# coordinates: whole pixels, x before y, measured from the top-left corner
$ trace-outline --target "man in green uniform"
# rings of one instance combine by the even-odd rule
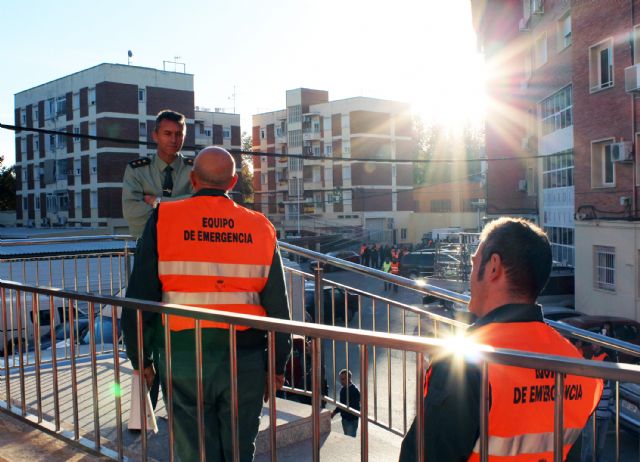
[[[123,217],[128,221],[130,233],[135,238],[140,238],[146,223],[152,212],[162,200],[173,200],[189,197],[193,191],[190,183],[189,176],[193,163],[193,159],[184,157],[179,152],[182,148],[186,131],[185,118],[183,114],[169,110],[163,110],[157,115],[153,139],[157,144],[157,155],[150,157],[143,157],[132,161],[127,165],[123,179],[122,198]],[[150,397],[154,409],[158,400],[160,382],[157,375],[150,389]]]
[[[160,201],[174,200],[189,197],[193,192],[189,178],[193,163],[193,159],[184,157],[180,154],[186,134],[185,116],[172,110],[163,110],[157,115],[155,129],[152,135],[154,140],[157,144],[157,155],[149,157],[144,157],[131,161],[126,167],[123,180],[122,201],[123,216],[127,221],[131,235],[137,238],[141,236],[145,225],[153,210]]]

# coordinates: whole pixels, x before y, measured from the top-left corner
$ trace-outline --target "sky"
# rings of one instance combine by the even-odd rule
[[[302,87],[327,90],[330,100],[364,96],[409,102],[418,115],[447,124],[459,124],[465,117],[480,118],[483,110],[483,57],[478,53],[470,13],[470,0],[322,0],[286,0],[132,1],[112,0],[105,2],[35,0],[23,2],[4,1],[0,18],[0,37],[4,46],[0,48],[0,123],[14,124],[14,94],[38,85],[102,63],[127,63],[127,50],[133,52],[132,65],[162,69],[164,60],[184,62],[186,71],[194,75],[195,105],[240,113],[242,130],[251,133],[251,115],[285,108],[285,90]],[[5,167],[15,163],[14,133],[0,128],[0,155],[5,157]]]

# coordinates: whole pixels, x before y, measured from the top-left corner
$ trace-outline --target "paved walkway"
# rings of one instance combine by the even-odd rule
[[[67,461],[74,462],[80,462],[107,461],[107,458],[90,454],[40,430],[4,412],[0,412],[0,462],[63,462]]]

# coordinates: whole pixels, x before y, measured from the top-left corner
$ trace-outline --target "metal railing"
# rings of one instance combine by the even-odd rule
[[[361,459],[367,460],[367,422],[399,435],[406,433],[408,420],[421,412],[421,397],[424,366],[422,359],[445,345],[436,338],[418,338],[426,334],[437,337],[467,328],[464,324],[393,299],[372,293],[369,287],[354,288],[325,278],[322,266],[313,269],[313,275],[294,269],[287,269],[287,287],[295,321],[290,323],[176,306],[141,302],[92,293],[105,285],[77,282],[99,280],[89,275],[96,262],[92,260],[90,265],[84,262],[87,275],[76,269],[73,286],[60,289],[39,287],[48,280],[32,276],[38,269],[19,272],[27,278],[26,284],[1,280],[3,326],[14,310],[25,315],[15,316],[18,332],[23,330],[26,312],[32,315],[34,334],[31,344],[19,338],[14,352],[10,355],[5,344],[2,378],[6,379],[4,394],[4,408],[47,429],[60,432],[72,442],[77,442],[116,459],[124,459],[125,448],[122,435],[123,397],[128,396],[122,388],[121,371],[128,367],[120,345],[117,322],[111,322],[111,343],[104,342],[104,326],[93,321],[102,319],[104,308],[124,307],[159,313],[164,317],[181,312],[199,319],[212,319],[269,330],[270,346],[275,332],[291,333],[302,337],[302,380],[296,380],[296,371],[292,364],[288,372],[287,394],[303,398],[312,404],[314,426],[322,403],[330,403],[361,417]],[[638,367],[548,358],[541,355],[484,352],[482,356],[486,361],[554,370],[639,383]],[[365,267],[281,242],[281,248],[289,252],[367,277],[368,284],[387,282],[427,295],[463,304],[469,300],[467,296]],[[64,344],[65,354],[60,354],[54,341],[50,352],[42,351],[40,313],[43,307],[49,311],[49,320],[56,320],[57,301],[63,308],[63,325],[77,326],[79,315],[86,316],[88,345],[78,344],[78,328],[70,329]],[[359,378],[362,394],[362,412],[347,408],[337,400],[337,369],[351,364]],[[635,356],[640,356],[640,349],[632,345],[563,324],[549,321],[551,325],[570,337],[578,338]],[[98,385],[97,370],[107,359],[113,369],[113,381],[104,393]],[[91,406],[84,409],[78,401],[78,382],[91,382]],[[65,372],[71,393],[61,399],[56,375]],[[130,253],[125,252],[117,266],[125,275]],[[144,458],[147,454],[146,433],[142,431],[140,449]],[[63,402],[72,403],[72,414],[63,418]],[[617,398],[616,435],[619,435],[619,390],[616,384]],[[311,283],[313,306],[309,306],[305,282]],[[87,424],[92,427],[93,439],[80,435]],[[10,262],[22,268],[35,262],[31,259]],[[168,441],[171,461],[173,457],[172,434],[169,430]],[[43,397],[43,378],[49,381],[47,386],[51,393]],[[80,423],[86,413],[93,414],[93,422]],[[19,387],[20,399],[15,400],[11,385]],[[113,444],[104,446],[101,439],[107,433]],[[55,257],[37,256],[50,259],[46,266],[55,266]],[[71,423],[73,430],[64,434],[64,423]],[[313,456],[316,461],[316,436],[314,427]],[[104,421],[116,423],[108,428],[100,426]],[[171,423],[171,403],[166,410]],[[350,313],[350,300],[354,301],[354,311]],[[86,312],[79,312],[78,306],[86,306]],[[109,284],[107,293],[115,294]],[[85,287],[87,293],[77,293]],[[312,314],[313,324],[306,314]],[[348,329],[349,324],[359,329]]]

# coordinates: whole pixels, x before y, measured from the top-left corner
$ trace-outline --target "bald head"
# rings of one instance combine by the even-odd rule
[[[191,179],[195,191],[205,188],[221,189],[227,191],[233,188],[237,179],[235,171],[235,161],[228,151],[220,147],[212,147],[206,148],[199,152],[194,161],[193,169],[191,173]]]

